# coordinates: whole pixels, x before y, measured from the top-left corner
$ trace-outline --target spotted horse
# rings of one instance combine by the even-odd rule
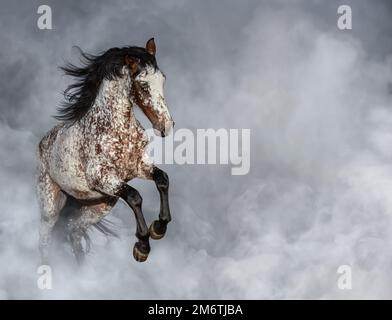
[[[147,155],[146,148],[148,140],[145,130],[134,115],[134,108],[139,107],[151,122],[156,134],[165,138],[175,124],[168,109],[164,95],[165,76],[158,66],[156,59],[156,45],[153,38],[148,40],[145,47],[134,47],[112,48],[99,55],[90,55],[80,50],[82,67],[68,64],[60,69],[77,80],[64,91],[65,100],[56,117],[60,122],[40,140],[38,153],[39,163],[39,171],[37,187],[41,212],[39,246],[42,261],[48,261],[53,229],[61,216],[67,211],[69,218],[66,224],[67,234],[77,261],[81,263],[85,258],[86,252],[82,241],[89,227],[95,226],[105,231],[107,227],[101,223],[119,199],[125,201],[133,211],[136,219],[136,234],[137,240],[133,248],[133,255],[136,261],[145,262],[150,252],[149,238],[160,239],[166,234],[167,226],[171,219],[168,196],[169,180],[166,173],[154,165]],[[138,191],[127,183],[134,178],[141,178],[154,181],[160,195],[160,207],[159,218],[148,227],[142,212],[142,198]]]

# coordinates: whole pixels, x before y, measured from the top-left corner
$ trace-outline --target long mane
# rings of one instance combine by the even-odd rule
[[[60,68],[66,74],[75,78],[76,82],[68,86],[64,93],[64,101],[58,109],[58,113],[55,118],[62,121],[73,123],[83,117],[93,105],[100,88],[102,81],[106,79],[111,80],[121,76],[121,70],[125,63],[125,56],[139,58],[141,67],[151,65],[157,69],[157,63],[155,57],[147,52],[145,48],[137,47],[112,48],[99,55],[92,55],[84,52],[78,47],[77,47],[81,55],[80,63],[82,64],[81,68],[70,63]]]

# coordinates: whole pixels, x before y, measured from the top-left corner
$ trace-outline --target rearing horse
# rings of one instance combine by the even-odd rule
[[[78,262],[82,261],[85,255],[82,240],[89,226],[98,225],[103,217],[109,213],[120,197],[131,207],[135,215],[137,224],[136,233],[137,240],[133,249],[133,257],[141,263],[146,260],[150,251],[149,237],[160,240],[165,234],[168,222],[171,220],[168,197],[169,180],[167,174],[152,164],[146,153],[148,138],[144,129],[134,115],[133,108],[138,105],[151,122],[156,133],[163,137],[167,135],[174,124],[167,107],[163,92],[165,76],[159,69],[155,58],[156,46],[153,38],[147,41],[146,48],[136,47],[113,48],[98,56],[93,56],[81,52],[86,64],[81,68],[70,64],[62,68],[66,74],[75,77],[78,81],[68,87],[64,94],[66,102],[59,110],[58,119],[62,121],[46,134],[39,144],[39,164],[38,195],[41,211],[40,233],[39,246],[42,260],[47,262],[52,231],[62,212],[66,209],[73,211],[67,222],[67,228],[73,251]],[[154,180],[160,195],[160,208],[159,219],[154,221],[148,229],[142,211],[142,198],[137,190],[126,183],[136,177]]]

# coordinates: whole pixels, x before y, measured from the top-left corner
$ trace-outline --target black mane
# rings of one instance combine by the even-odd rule
[[[64,93],[65,100],[58,109],[58,113],[55,117],[56,119],[72,123],[82,118],[93,105],[103,79],[112,80],[117,77],[121,76],[121,70],[125,63],[125,56],[139,58],[141,67],[151,65],[157,69],[157,63],[154,56],[148,53],[145,48],[137,47],[112,48],[105,52],[99,55],[95,55],[87,54],[77,47],[82,57],[81,62],[83,67],[78,67],[72,64],[68,64],[60,69],[64,71],[66,75],[71,75],[78,81],[68,86]]]

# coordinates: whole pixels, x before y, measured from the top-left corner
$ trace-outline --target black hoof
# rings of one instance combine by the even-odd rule
[[[155,220],[150,226],[149,230],[150,236],[152,239],[157,240],[162,239],[164,236],[166,232],[167,228],[167,224],[162,222],[158,220]]]
[[[133,255],[135,260],[139,262],[143,262],[147,260],[150,251],[150,247],[148,243],[149,242],[141,242],[139,241],[135,243],[133,250]]]

